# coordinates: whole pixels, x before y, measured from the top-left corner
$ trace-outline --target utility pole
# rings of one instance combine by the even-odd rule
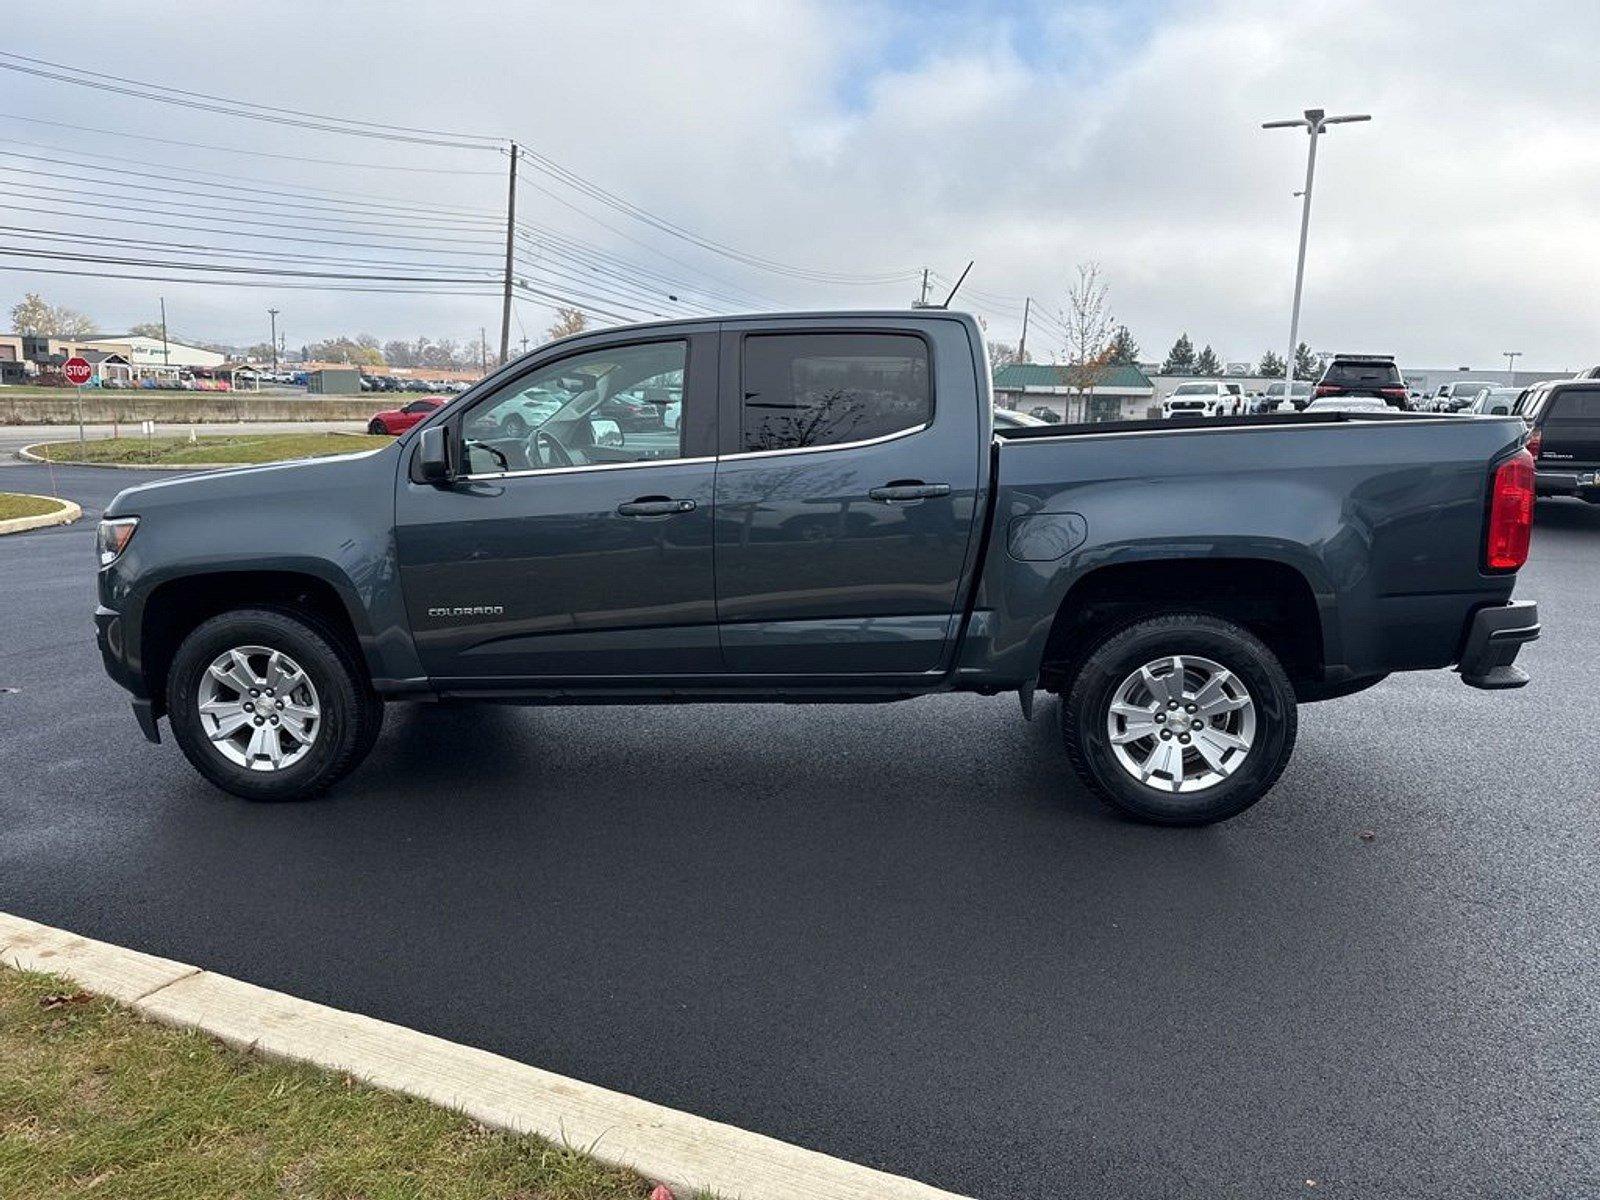
[[[167,323],[164,301],[164,296],[159,297],[160,304],[164,366],[170,366],[170,357],[169,353]]]
[[[1026,363],[1026,341],[1031,305],[1031,297],[1025,297],[1025,306],[1020,339],[1018,349],[1018,363]]]
[[[929,281],[929,272],[928,268],[924,268],[922,275],[921,289],[919,299],[915,307],[923,308],[927,307],[927,296]]]
[[[271,336],[270,340],[271,350],[271,370],[275,375],[278,371],[276,317],[280,310],[273,308],[268,309],[271,325]]]
[[[529,340],[525,335],[520,340],[521,351],[525,355],[527,351]]]
[[[513,140],[510,144],[510,160],[506,224],[506,238],[502,316],[500,340],[500,362],[503,366],[508,361],[509,349],[509,331],[511,322],[514,257],[514,233],[517,166],[519,154],[517,145]]]
[[[1502,352],[1508,363],[1508,386],[1515,386],[1514,371],[1514,359],[1521,356],[1523,352]]]
[[[487,354],[486,327],[480,327],[480,361],[481,373],[487,375]]]
[[[1292,306],[1290,334],[1285,366],[1285,400],[1292,399],[1296,350],[1299,343],[1298,330],[1317,144],[1320,136],[1330,124],[1368,121],[1372,118],[1367,114],[1353,114],[1328,117],[1323,109],[1306,109],[1301,118],[1267,122],[1262,125],[1264,129],[1299,127],[1307,130],[1309,146]]]

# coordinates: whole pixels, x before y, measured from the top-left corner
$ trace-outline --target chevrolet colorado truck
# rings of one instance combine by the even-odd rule
[[[1535,604],[1510,598],[1530,537],[1535,479],[1520,419],[1336,413],[995,428],[986,353],[977,321],[964,313],[916,311],[734,317],[606,329],[553,342],[503,367],[380,450],[161,480],[121,492],[106,511],[99,535],[97,633],[105,664],[152,742],[163,715],[192,766],[221,789],[256,800],[309,798],[338,782],[373,749],[386,703],[469,700],[520,704],[893,701],[952,691],[1016,695],[1030,717],[1038,690],[1057,694],[1067,760],[1092,790],[1129,816],[1167,825],[1204,824],[1239,813],[1262,796],[1285,769],[1295,741],[1297,704],[1351,695],[1392,672],[1455,667],[1467,685],[1504,689],[1528,682],[1513,658],[1539,631]],[[607,414],[617,400],[680,405],[679,420],[625,429]]]

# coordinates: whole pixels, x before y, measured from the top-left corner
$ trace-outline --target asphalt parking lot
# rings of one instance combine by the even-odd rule
[[[329,799],[299,806],[255,806],[211,791],[170,744],[147,745],[99,664],[91,633],[93,517],[116,490],[150,474],[56,468],[58,486],[86,509],[79,525],[0,539],[0,689],[0,766],[0,909],[484,1047],[587,1080],[981,1197],[1594,1196],[1600,1186],[1600,507],[1545,503],[1519,594],[1540,600],[1546,637],[1523,654],[1535,684],[1517,693],[1475,693],[1446,672],[1393,678],[1366,695],[1303,709],[1299,750],[1277,791],[1250,813],[1209,831],[1155,830],[1115,820],[1070,780],[1049,702],[1028,726],[1011,698],[952,697],[884,707],[396,708],[373,759]],[[0,489],[46,490],[42,467],[0,470]]]

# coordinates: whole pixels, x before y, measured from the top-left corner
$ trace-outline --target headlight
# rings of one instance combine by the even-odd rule
[[[98,527],[97,546],[100,567],[104,567],[111,564],[123,551],[131,540],[138,526],[138,517],[102,519]]]

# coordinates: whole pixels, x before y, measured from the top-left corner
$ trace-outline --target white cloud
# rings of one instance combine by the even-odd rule
[[[1494,364],[1501,350],[1522,349],[1527,366],[1575,367],[1599,358],[1600,124],[1592,62],[1600,8],[1587,0],[1500,6],[1434,3],[1229,0],[1160,13],[1100,4],[923,20],[922,10],[821,3],[502,5],[283,6],[233,17],[196,4],[155,9],[134,29],[115,6],[80,6],[81,26],[118,31],[114,70],[195,89],[399,123],[516,134],[553,158],[683,225],[765,257],[848,272],[931,265],[951,277],[974,256],[973,287],[1057,306],[1076,261],[1101,260],[1117,312],[1153,356],[1184,330],[1230,358],[1256,357],[1284,342],[1305,138],[1258,125],[1313,104],[1373,113],[1372,124],[1336,130],[1320,148],[1303,332],[1317,349],[1391,350],[1413,365]],[[13,77],[0,110],[318,155],[494,166],[468,154],[305,135],[153,106]],[[467,334],[496,321],[495,301],[291,293],[281,298],[293,340],[342,331]],[[904,303],[909,289],[806,286],[721,261],[611,212],[605,221],[718,278],[795,305]],[[279,179],[496,208],[502,191],[494,178],[368,177],[345,169],[280,164]],[[247,340],[269,293],[167,286],[168,298],[208,336]],[[121,324],[142,318],[155,287],[39,279],[40,289]],[[674,274],[685,272],[538,195],[533,217]],[[24,52],[69,61],[84,43],[66,28],[34,31]],[[172,161],[240,174],[263,174],[265,162],[172,152]],[[138,154],[138,144],[83,137],[80,145]],[[0,271],[0,295],[22,290],[22,277]],[[0,125],[5,133],[59,142],[63,136]],[[1014,320],[996,310],[992,329],[1014,337]],[[527,305],[529,335],[538,336],[543,313]]]

